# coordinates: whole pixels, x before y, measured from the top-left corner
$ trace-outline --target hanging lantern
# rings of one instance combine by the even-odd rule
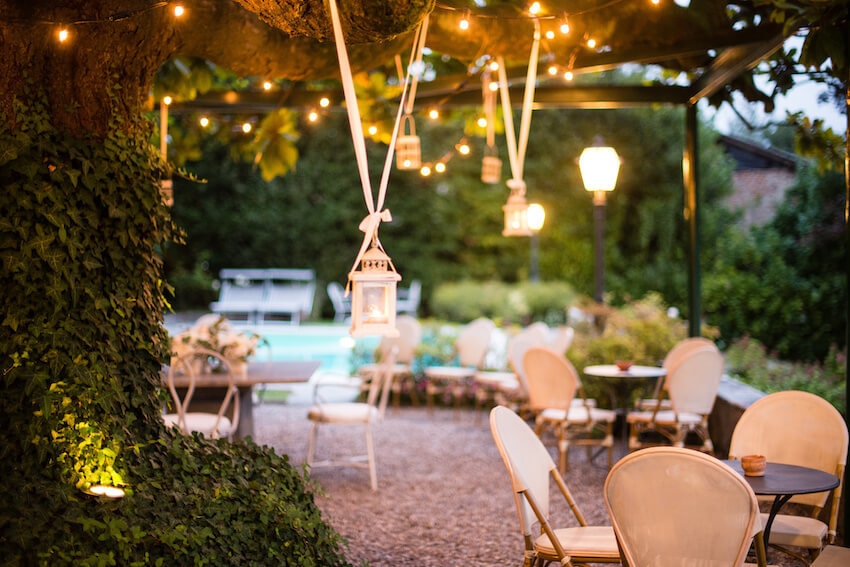
[[[381,335],[396,338],[399,334],[395,326],[396,308],[396,286],[401,277],[395,270],[388,255],[373,240],[372,246],[363,256],[360,263],[360,269],[352,272],[349,277],[352,285],[352,325],[350,332],[352,336]]]
[[[503,207],[504,215],[504,223],[503,236],[529,236],[533,233],[529,227],[528,218],[528,204],[525,197],[525,186],[524,182],[512,179],[508,181],[508,185],[511,189],[511,193],[507,202]]]
[[[421,164],[420,149],[420,141],[415,132],[415,123],[412,115],[406,113],[402,125],[402,135],[398,136],[396,147],[397,167],[401,170],[408,170],[419,169]],[[409,125],[409,134],[407,131]]]
[[[497,156],[497,149],[493,146],[488,146],[482,161],[481,181],[485,183],[495,184],[500,182],[501,178],[501,170],[502,162]]]

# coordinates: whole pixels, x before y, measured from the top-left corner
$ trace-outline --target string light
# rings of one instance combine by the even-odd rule
[[[58,38],[59,42],[63,42],[67,40],[69,36],[69,31],[65,28],[63,28],[58,31]]]
[[[318,117],[318,115],[315,111],[311,111],[308,115],[308,120],[311,122],[313,122],[317,121]]]
[[[535,1],[536,2],[533,2],[529,8],[529,13],[533,15],[537,15],[540,11],[541,7],[539,2]]]
[[[561,24],[559,29],[562,34],[568,34],[570,30],[570,25],[569,27],[568,19],[566,15],[564,15],[563,21]]]
[[[209,119],[206,117],[201,117],[199,121],[200,125],[205,128],[206,127],[209,125]]]
[[[426,165],[421,167],[420,172],[423,177],[425,177],[430,176],[431,172],[431,170],[429,166]]]
[[[497,91],[499,88],[499,86],[497,82],[493,81],[494,82],[490,82],[489,86],[489,90],[492,91]]]
[[[428,114],[430,119],[435,120],[439,117],[439,111],[435,109],[431,109]]]
[[[368,133],[373,136],[377,134],[378,130],[378,129],[375,125],[371,125],[368,129]]]
[[[470,14],[468,9],[466,9],[463,16],[459,22],[459,27],[460,29],[465,31],[469,29],[470,22],[469,21]]]
[[[568,71],[564,73],[564,79],[568,81],[572,81],[574,77],[572,72],[570,71]]]
[[[470,149],[468,145],[464,143],[458,146],[458,151],[463,155],[467,155],[470,153]]]
[[[179,4],[178,4],[174,6],[173,10],[174,16],[179,18],[180,17],[184,15],[185,11],[183,6]]]
[[[245,134],[250,133],[252,129],[252,125],[250,123],[246,122],[242,124],[242,129]]]
[[[547,39],[554,39],[555,35],[554,31],[550,30],[545,33]]]
[[[587,46],[592,49],[596,47],[596,40],[592,38],[591,38],[587,40]]]
[[[446,164],[442,162],[438,162],[435,166],[435,170],[439,173],[441,173],[445,172],[446,168]]]
[[[272,89],[272,83],[269,81],[265,81],[263,84],[263,89],[267,91]]]
[[[489,66],[492,71],[498,71],[499,67],[499,66],[498,62],[494,61],[492,62],[491,62]]]
[[[548,68],[548,74],[553,76],[557,74],[558,70],[556,66],[553,65]]]
[[[172,97],[166,95],[163,99],[163,103],[166,105],[170,105],[172,102]]]
[[[328,107],[330,103],[330,100],[326,97],[324,97],[320,99],[320,106],[324,108]]]
[[[660,0],[650,0],[652,5],[657,6],[661,4]]]
[[[483,117],[482,117],[478,119],[477,124],[480,128],[486,128],[487,126],[487,119]]]

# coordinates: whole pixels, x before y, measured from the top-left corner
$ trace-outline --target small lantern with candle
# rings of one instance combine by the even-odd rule
[[[501,178],[501,172],[502,162],[498,157],[495,146],[488,146],[482,161],[481,181],[485,183],[495,184],[500,182]]]
[[[402,134],[398,136],[395,149],[397,158],[396,163],[399,170],[410,170],[419,169],[421,164],[420,140],[415,131],[415,123],[411,114],[405,114],[402,126]],[[407,131],[409,126],[409,134]]]
[[[373,239],[371,248],[362,256],[359,270],[352,271],[349,276],[352,286],[352,325],[350,332],[352,336],[382,335],[396,338],[399,334],[395,326],[396,306],[396,286],[401,277],[395,270],[389,257]]]
[[[504,212],[504,223],[503,236],[529,236],[533,233],[529,227],[528,218],[528,204],[525,197],[525,184],[522,180],[510,179],[507,184],[512,191],[506,204],[502,207]]]

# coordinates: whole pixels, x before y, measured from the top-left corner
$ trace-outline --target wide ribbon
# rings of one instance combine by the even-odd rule
[[[418,44],[423,33],[422,24],[417,30],[406,77],[403,83],[402,92],[391,138],[386,157],[379,187],[377,204],[374,200],[368,169],[365,141],[354,84],[338,11],[336,0],[326,0],[331,17],[348,117],[362,189],[369,214],[365,217],[360,226],[365,233],[361,247],[349,273],[349,278],[346,288],[346,297],[350,291],[351,275],[356,269],[372,240],[383,250],[377,235],[378,226],[382,220],[392,220],[389,211],[383,209],[396,141],[410,81],[411,66],[418,50]]]

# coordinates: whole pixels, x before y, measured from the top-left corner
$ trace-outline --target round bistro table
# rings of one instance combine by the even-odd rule
[[[613,410],[623,415],[623,440],[628,439],[628,425],[626,418],[628,398],[634,389],[641,386],[645,387],[649,379],[661,377],[667,375],[667,369],[660,367],[633,365],[627,370],[623,371],[613,364],[597,365],[585,367],[582,372],[586,375],[604,380],[608,388]],[[618,404],[618,399],[624,402],[622,409]]]
[[[768,462],[763,476],[745,476],[740,460],[725,460],[724,462],[737,472],[742,475],[757,495],[766,495],[774,497],[764,530],[764,542],[766,548],[769,542],[770,531],[775,517],[783,505],[795,495],[808,494],[828,491],[839,485],[839,480],[837,476],[820,470],[801,466]]]

